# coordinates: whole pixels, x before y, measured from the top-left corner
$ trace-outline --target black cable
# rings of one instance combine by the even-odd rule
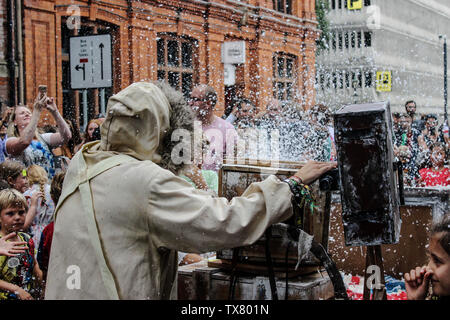
[[[340,299],[347,300],[349,299],[346,290],[346,288],[341,275],[336,265],[327,252],[323,246],[319,243],[313,240],[312,242],[310,251],[314,254],[315,257],[319,259],[327,271],[329,277],[334,287],[335,299]]]
[[[233,251],[232,262],[230,279],[228,300],[234,300],[235,288],[237,281],[238,278],[236,272],[236,267],[237,265],[240,248],[234,248]]]
[[[291,241],[288,241],[285,258],[286,271],[285,288],[285,300],[288,300],[288,278],[289,266],[288,261],[290,245],[291,245]]]
[[[269,281],[271,289],[272,296],[272,300],[278,300],[278,296],[277,291],[275,279],[274,270],[272,262],[269,244],[270,244],[271,234],[271,228],[273,227],[269,227],[266,231],[265,235],[266,235],[265,251],[266,255],[266,260],[268,267]]]

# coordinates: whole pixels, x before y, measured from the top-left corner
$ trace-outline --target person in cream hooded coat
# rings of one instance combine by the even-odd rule
[[[287,220],[292,213],[290,186],[271,175],[264,181],[250,185],[243,195],[230,200],[216,197],[205,191],[196,189],[175,174],[177,167],[170,159],[171,150],[174,144],[171,140],[171,133],[177,128],[192,130],[194,116],[181,95],[163,83],[138,82],[131,85],[109,99],[106,119],[101,128],[101,141],[86,144],[74,157],[69,166],[55,214],[55,227],[50,258],[45,299],[177,299],[177,251],[201,253],[253,244],[271,224]],[[309,163],[297,173],[303,180],[312,181],[336,165]]]

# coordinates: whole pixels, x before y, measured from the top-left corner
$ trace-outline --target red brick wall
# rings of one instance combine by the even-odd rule
[[[0,97],[3,101],[7,102],[9,97],[8,94],[8,71],[6,62],[7,52],[7,14],[6,12],[7,8],[6,4],[6,0],[0,0]]]
[[[247,63],[240,67],[238,79],[242,94],[254,98],[259,107],[264,107],[272,95],[272,55],[279,51],[296,55],[298,59],[298,72],[297,90],[302,96],[300,100],[308,107],[314,102],[314,90],[313,86],[315,53],[314,37],[316,37],[315,28],[314,0],[294,1],[293,11],[296,16],[306,20],[297,20],[272,11],[272,0],[249,0],[247,10],[250,14],[246,25],[238,28],[245,6],[237,6],[235,1],[219,0],[211,1],[209,8],[197,2],[168,0],[150,1],[132,1],[129,9],[127,1],[112,0],[99,2],[59,0],[51,1],[24,0],[25,63],[26,83],[26,102],[32,103],[38,84],[47,84],[50,95],[55,95],[60,105],[62,100],[61,75],[61,21],[67,14],[67,7],[74,3],[79,5],[84,19],[94,22],[105,21],[117,27],[117,41],[114,53],[114,92],[118,92],[133,82],[144,80],[157,80],[156,53],[156,37],[159,32],[170,32],[194,38],[198,41],[199,65],[199,83],[208,83],[216,89],[219,98],[217,114],[222,114],[224,103],[223,67],[220,59],[221,45],[225,39],[245,40],[247,44]],[[176,8],[182,8],[181,14],[177,16]],[[208,16],[207,22],[204,17],[206,11]]]

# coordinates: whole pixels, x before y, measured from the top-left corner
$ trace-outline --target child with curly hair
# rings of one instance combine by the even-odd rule
[[[28,190],[24,192],[24,195],[27,200],[29,205],[31,206],[31,200],[36,193],[41,194],[42,200],[37,202],[37,207],[35,211],[27,215],[26,219],[25,228],[30,228],[36,248],[38,248],[41,235],[44,228],[52,221],[55,208],[55,205],[50,195],[50,186],[48,183],[48,175],[44,168],[38,165],[31,165],[27,171],[28,181],[31,186]]]

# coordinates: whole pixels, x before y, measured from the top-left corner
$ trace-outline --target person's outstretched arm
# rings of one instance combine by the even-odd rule
[[[3,280],[0,280],[0,290],[7,291],[17,295],[18,296],[20,300],[34,300],[32,296],[26,291],[20,287],[14,284],[7,282]]]
[[[59,112],[54,98],[49,98],[48,103],[47,101],[46,107],[49,111],[55,120],[58,128],[58,132],[52,134],[50,138],[50,146],[53,147],[59,146],[67,142],[71,139],[72,135],[71,131],[69,126]]]
[[[38,198],[42,199],[43,195],[43,193],[39,191],[35,191],[30,198],[30,204],[25,218],[25,222],[23,227],[25,231],[26,230],[31,226],[36,215],[39,201],[42,201]]]
[[[236,197],[229,201],[225,198],[212,197],[209,193],[199,190],[195,190],[189,183],[165,170],[157,171],[152,179],[149,195],[148,210],[148,221],[151,237],[157,247],[164,247],[181,251],[195,253],[207,252],[248,245],[252,244],[261,237],[266,229],[273,224],[285,221],[292,215],[292,195],[289,185],[272,175],[264,181],[251,184],[245,191],[241,197]],[[295,174],[300,177],[305,184],[309,184],[330,169],[334,168],[336,164],[311,162]]]

